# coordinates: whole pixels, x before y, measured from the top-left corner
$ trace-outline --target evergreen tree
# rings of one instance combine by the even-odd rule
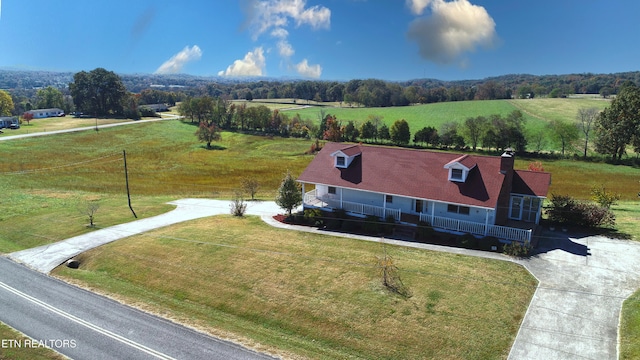
[[[277,205],[286,210],[288,215],[290,216],[293,209],[301,205],[303,200],[301,190],[298,184],[292,176],[290,172],[287,172],[278,190],[277,195],[275,201]]]

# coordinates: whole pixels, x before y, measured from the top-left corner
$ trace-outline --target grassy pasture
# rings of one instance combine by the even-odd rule
[[[507,262],[389,246],[385,249],[396,261],[404,283],[414,295],[406,300],[383,289],[374,261],[384,252],[381,244],[271,228],[256,217],[236,218],[229,216],[218,216],[173,226],[113,243],[83,254],[81,270],[60,267],[55,274],[161,314],[223,336],[242,334],[246,338],[240,338],[259,348],[276,349],[287,357],[299,356],[317,359],[408,359],[427,358],[450,359],[493,359],[506,358],[537,282],[523,267]]]
[[[207,150],[194,139],[195,127],[178,121],[165,121],[125,127],[57,135],[0,142],[0,174],[3,180],[0,185],[0,252],[9,252],[57,241],[90,231],[84,210],[87,201],[96,200],[101,204],[96,216],[97,226],[104,227],[134,220],[127,204],[122,150],[126,148],[133,207],[139,217],[153,216],[171,209],[167,201],[185,197],[231,197],[245,176],[256,178],[261,185],[257,197],[272,200],[284,173],[289,169],[297,176],[312,158],[303,154],[311,146],[312,141],[260,137],[224,132],[222,141],[217,143],[217,150]]]
[[[580,108],[596,108],[601,110],[610,105],[610,99],[594,98],[542,98],[538,99],[515,99],[507,101],[524,113],[547,122],[557,120],[573,122],[577,122],[577,115]]]
[[[298,113],[303,118],[318,119],[320,112],[334,115],[344,123],[351,121],[361,124],[366,121],[369,115],[381,116],[384,123],[390,126],[397,120],[404,119],[408,122],[412,133],[426,126],[432,126],[438,129],[446,122],[463,122],[467,117],[485,116],[496,114],[506,115],[516,109],[511,103],[501,100],[492,101],[469,101],[438,103],[401,107],[366,108],[362,107],[351,108],[347,107],[340,107],[324,108],[312,107],[299,110],[292,110],[284,112],[292,116]]]

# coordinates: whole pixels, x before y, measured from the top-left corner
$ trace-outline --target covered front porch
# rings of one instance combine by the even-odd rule
[[[483,223],[463,220],[440,216],[436,216],[434,212],[428,213],[419,212],[414,214],[408,213],[403,213],[401,209],[384,206],[377,206],[350,201],[346,201],[341,198],[337,199],[327,194],[321,194],[315,189],[305,193],[304,192],[303,203],[304,208],[319,208],[331,211],[335,209],[342,209],[349,213],[359,215],[371,215],[384,219],[391,216],[397,221],[405,223],[416,224],[420,222],[428,224],[437,230],[459,233],[469,233],[479,237],[492,236],[502,240],[525,242],[531,242],[534,224],[530,224],[531,228],[523,228],[493,225],[486,222]]]

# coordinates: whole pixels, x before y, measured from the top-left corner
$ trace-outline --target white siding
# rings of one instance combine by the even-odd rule
[[[448,210],[448,204],[444,203],[435,203],[435,211],[434,215],[440,217],[446,217],[466,221],[474,222],[485,223],[486,215],[486,209],[470,207],[469,210],[469,214],[461,214],[450,212]],[[489,225],[494,223],[492,214],[494,210],[491,210]]]

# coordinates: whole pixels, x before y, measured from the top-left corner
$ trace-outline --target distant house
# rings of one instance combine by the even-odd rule
[[[19,128],[19,121],[18,117],[0,117],[0,128],[8,128],[12,126],[18,126]]]
[[[327,143],[305,170],[297,179],[303,186],[305,208],[342,209],[354,215],[373,215],[383,218],[392,217],[397,221],[408,223],[426,222],[436,229],[458,233],[469,233],[479,236],[493,236],[506,241],[531,241],[533,227],[540,222],[543,201],[546,197],[551,179],[550,173],[514,170],[515,154],[509,150],[501,156],[466,155],[388,147]]]
[[[35,119],[64,116],[65,114],[63,110],[58,108],[53,108],[49,109],[40,109],[32,110],[25,112],[32,114],[34,119]]]
[[[148,104],[144,105],[140,105],[139,108],[147,108],[157,113],[158,112],[165,112],[169,111],[169,105],[165,104]]]

